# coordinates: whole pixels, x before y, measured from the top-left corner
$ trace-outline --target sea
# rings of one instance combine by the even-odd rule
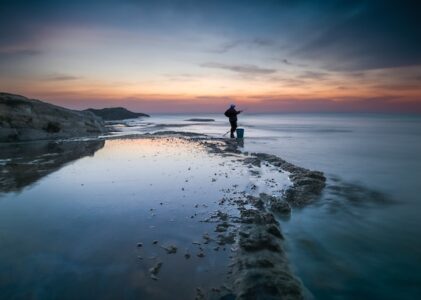
[[[294,208],[289,219],[278,219],[285,239],[284,246],[292,269],[314,299],[421,299],[421,115],[381,114],[254,114],[245,112],[239,116],[238,126],[245,129],[244,139],[238,141],[239,149],[247,153],[260,152],[274,154],[298,166],[323,172],[327,178],[326,186],[320,197],[304,207]],[[27,150],[7,148],[11,157],[20,150],[18,160],[39,152],[48,170],[33,169],[35,161],[30,161],[17,182],[7,183],[13,188],[0,194],[0,276],[3,296],[18,299],[54,299],[54,295],[76,296],[77,292],[72,286],[77,286],[93,299],[101,295],[89,293],[98,290],[121,291],[120,287],[126,283],[145,282],[145,278],[126,278],[115,274],[129,274],[126,265],[135,275],[137,258],[135,234],[150,238],[143,250],[155,251],[151,241],[162,224],[155,220],[159,215],[170,218],[179,216],[187,211],[193,215],[195,209],[186,199],[199,199],[204,206],[213,197],[210,191],[185,197],[190,188],[178,189],[178,196],[188,209],[171,203],[170,185],[203,184],[203,179],[212,184],[210,178],[188,177],[189,163],[208,159],[202,152],[189,154],[185,145],[170,145],[170,140],[158,145],[144,141],[118,140],[75,147],[63,148],[54,145],[34,146]],[[219,138],[228,138],[229,122],[223,114],[157,114],[150,117],[126,120],[124,125],[115,125],[114,136],[172,131],[200,133]],[[175,268],[184,268],[169,256],[164,262],[161,282],[173,282],[174,274],[168,271],[173,263]],[[72,163],[48,161],[49,157],[59,157],[67,153],[70,162],[80,156],[86,156]],[[180,235],[189,244],[188,235],[175,225],[165,236]],[[227,169],[234,182],[243,180],[230,165]],[[5,147],[0,162],[3,166],[10,162]],[[202,166],[217,166],[223,162],[215,158]],[[152,289],[152,285],[138,287],[140,292]],[[200,272],[205,272],[216,262],[209,262]],[[166,178],[174,178],[169,186],[162,185]],[[183,275],[188,282],[196,280],[193,275]],[[140,190],[143,194],[142,203],[137,199]],[[190,229],[199,231],[191,220]],[[62,282],[73,282],[77,285],[67,286]],[[60,274],[60,278],[52,277],[45,274]],[[137,215],[142,207],[149,209]],[[130,298],[131,294],[117,295]],[[39,248],[38,254],[30,254]],[[54,253],[66,253],[58,257]],[[160,153],[154,152],[159,145]],[[189,268],[195,271],[193,263]],[[108,281],[97,280],[106,277]]]
[[[257,114],[245,113],[240,115],[238,125],[246,130],[242,151],[247,152],[261,152],[274,154],[290,162],[303,167],[324,172],[327,178],[327,185],[321,197],[308,206],[294,210],[290,220],[280,220],[283,232],[286,237],[286,249],[294,271],[316,299],[421,299],[421,115],[355,113],[293,114]],[[215,137],[228,137],[229,124],[226,117],[221,114],[185,115],[179,114],[167,114],[130,122],[130,127],[121,130],[134,132],[181,131],[202,133]],[[208,118],[216,121],[210,122],[186,121],[194,118]]]

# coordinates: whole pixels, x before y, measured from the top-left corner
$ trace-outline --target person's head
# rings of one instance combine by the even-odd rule
[[[230,107],[231,108],[235,108],[235,104],[231,104]]]

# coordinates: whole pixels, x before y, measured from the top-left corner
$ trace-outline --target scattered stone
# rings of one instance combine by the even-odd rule
[[[173,245],[171,245],[166,247],[162,246],[161,246],[165,251],[166,249],[167,254],[175,254],[177,251],[177,247]]]
[[[155,245],[159,243],[157,242],[159,241],[155,240],[151,243]]]
[[[155,266],[154,266],[149,269],[150,277],[150,278],[154,280],[158,280],[158,277],[157,276],[162,266],[162,262],[157,262]]]
[[[138,244],[137,242],[137,247],[142,247],[143,245],[143,243],[139,242]]]
[[[203,292],[200,288],[196,288],[196,293],[195,300],[204,300],[205,298],[205,296]]]
[[[212,239],[206,232],[203,236],[204,241],[205,240],[204,244],[208,244],[211,240],[212,242]]]

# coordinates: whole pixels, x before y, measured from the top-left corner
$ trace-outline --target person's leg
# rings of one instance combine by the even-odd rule
[[[234,133],[236,131],[237,125],[237,121],[230,121],[231,127],[231,133],[230,137],[233,138],[235,138]]]

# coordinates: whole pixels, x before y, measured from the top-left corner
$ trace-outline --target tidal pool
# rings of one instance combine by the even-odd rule
[[[280,193],[289,183],[287,175],[279,171],[273,172],[269,167],[261,168],[259,176],[252,175],[249,168],[240,162],[241,158],[211,154],[198,143],[176,138],[141,138],[100,141],[43,142],[2,146],[0,212],[0,298],[5,299],[135,299],[194,299],[198,287],[208,296],[217,296],[211,287],[222,287],[226,282],[229,259],[232,252],[230,245],[218,246],[213,242],[205,243],[204,234],[214,238],[215,225],[204,221],[218,209],[235,210],[231,207],[222,207],[218,202],[234,186],[241,191],[251,191],[250,186],[256,186],[255,193],[272,189]],[[154,280],[150,270],[160,262],[162,266],[156,276],[158,280]],[[172,246],[177,248],[176,253],[169,254],[165,248]]]

